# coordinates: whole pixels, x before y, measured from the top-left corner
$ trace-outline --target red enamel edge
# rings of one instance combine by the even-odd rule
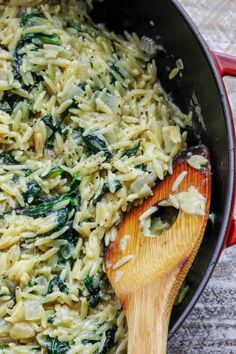
[[[235,57],[221,53],[212,51],[212,56],[215,62],[217,68],[222,78],[227,75],[236,77],[236,57]],[[224,247],[229,247],[235,245],[236,245],[236,221],[234,217],[234,212],[236,197],[236,172],[235,170],[234,183],[234,200],[232,204],[230,221],[228,227],[226,235]],[[234,123],[234,121],[232,112],[228,97],[226,94],[231,113],[232,130],[233,130],[235,145],[236,147],[235,121]],[[235,157],[235,167],[236,165],[236,155]]]

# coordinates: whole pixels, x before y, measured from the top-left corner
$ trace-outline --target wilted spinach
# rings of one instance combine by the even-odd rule
[[[89,303],[91,307],[95,308],[98,304],[100,300],[100,294],[99,294],[101,289],[99,284],[100,283],[96,284],[95,279],[93,276],[87,276],[84,280],[84,284],[90,295],[89,299]]]
[[[4,152],[0,153],[0,162],[1,164],[10,165],[15,165],[19,164],[15,159],[15,157],[9,152]]]
[[[105,140],[101,139],[101,138],[94,134],[89,134],[87,135],[82,135],[83,142],[84,142],[88,149],[92,154],[96,154],[100,152],[103,152],[106,157],[107,158],[111,157],[111,153],[108,148],[106,143]]]
[[[43,44],[49,44],[60,45],[61,41],[59,37],[55,34],[50,35],[42,33],[25,33],[27,34],[23,34],[21,38],[17,44],[13,54],[13,58],[14,58],[12,66],[13,68],[13,75],[15,80],[17,80],[21,81],[21,75],[20,71],[23,60],[25,54],[21,54],[20,52],[24,46],[28,45],[29,44],[33,44],[35,48],[35,49],[39,48],[43,46]]]
[[[53,122],[53,118],[51,114],[48,114],[42,118],[42,120],[47,127],[51,130],[51,133],[47,139],[45,143],[46,148],[51,149],[54,147],[54,142],[56,135],[57,131],[59,133],[61,132],[61,128],[59,124]]]
[[[7,113],[11,113],[12,111],[12,110],[8,102],[6,101],[2,102],[0,102],[0,110],[1,110]]]
[[[99,353],[104,354],[105,354],[109,352],[111,350],[115,343],[114,344],[115,338],[115,334],[117,330],[117,326],[116,325],[110,329],[106,331],[106,338],[102,351]]]
[[[140,147],[140,140],[138,143],[133,146],[133,148],[125,150],[123,152],[121,156],[122,157],[127,156],[129,158],[132,156],[136,155]]]
[[[33,182],[28,183],[27,187],[27,191],[23,194],[25,202],[29,202],[30,199],[30,204],[34,202],[34,201],[37,197],[41,191],[41,187],[39,186],[37,182],[33,181]]]
[[[102,187],[100,194],[95,198],[93,199],[92,204],[94,207],[100,200],[101,202],[101,200],[106,193],[110,192],[110,191],[108,183],[105,182]],[[116,192],[122,188],[122,185],[120,181],[118,180],[116,180],[114,181],[115,185],[115,192]]]
[[[59,275],[57,276],[56,276],[49,282],[48,289],[47,293],[49,294],[59,290],[59,291],[64,293],[67,294],[69,293],[67,285],[61,280]]]
[[[35,24],[35,18],[43,18],[43,14],[37,11],[33,11],[30,13],[28,13],[24,15],[21,19],[20,24],[22,27],[29,26],[34,26]]]
[[[69,342],[60,342],[57,338],[53,338],[49,336],[48,335],[46,342],[46,346],[48,354],[66,354],[70,349],[70,347]]]

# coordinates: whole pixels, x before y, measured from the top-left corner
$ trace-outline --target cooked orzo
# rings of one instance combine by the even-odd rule
[[[84,353],[125,353],[127,345],[127,329],[124,314],[105,276],[103,256],[104,248],[114,236],[122,214],[151,194],[154,184],[172,170],[172,158],[185,147],[186,136],[185,127],[191,123],[191,114],[185,115],[174,105],[157,80],[157,69],[154,59],[157,48],[153,41],[145,37],[140,39],[134,34],[116,35],[100,25],[95,25],[85,12],[85,3],[70,1],[13,0],[9,2],[0,1],[0,147],[0,335],[1,354],[25,353],[71,354]]]

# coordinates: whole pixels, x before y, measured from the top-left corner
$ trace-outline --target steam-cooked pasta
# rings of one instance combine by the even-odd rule
[[[183,128],[191,124],[191,114],[185,115],[173,104],[157,80],[157,70],[155,62],[156,45],[145,37],[141,40],[134,34],[125,33],[124,37],[109,32],[103,26],[94,24],[85,13],[85,6],[72,1],[14,1],[0,6],[0,171],[0,341],[5,354],[32,353],[76,354],[81,353],[126,353],[127,341],[127,330],[124,314],[105,276],[103,259],[104,239],[107,245],[114,234],[122,213],[149,196],[157,179],[163,179],[172,166],[172,158],[185,147],[186,133]]]

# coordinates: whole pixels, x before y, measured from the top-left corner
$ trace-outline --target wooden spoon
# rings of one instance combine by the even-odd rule
[[[180,154],[173,163],[173,174],[168,176],[154,188],[152,196],[125,216],[119,227],[115,241],[110,244],[105,255],[105,263],[107,275],[114,290],[119,299],[127,317],[128,325],[128,354],[162,354],[166,353],[169,320],[175,298],[200,246],[205,230],[209,215],[211,188],[211,170],[208,149],[202,145],[190,149]],[[190,215],[180,210],[174,224],[166,231],[156,237],[145,237],[140,226],[140,217],[147,209],[161,201],[167,199],[172,192],[173,184],[182,171],[187,171],[187,175],[179,186],[178,192],[187,191],[189,187],[193,186],[206,198],[205,216]],[[191,154],[204,156],[209,164],[202,170],[195,169],[188,164],[187,160]],[[121,244],[126,241],[127,245],[122,250]]]

